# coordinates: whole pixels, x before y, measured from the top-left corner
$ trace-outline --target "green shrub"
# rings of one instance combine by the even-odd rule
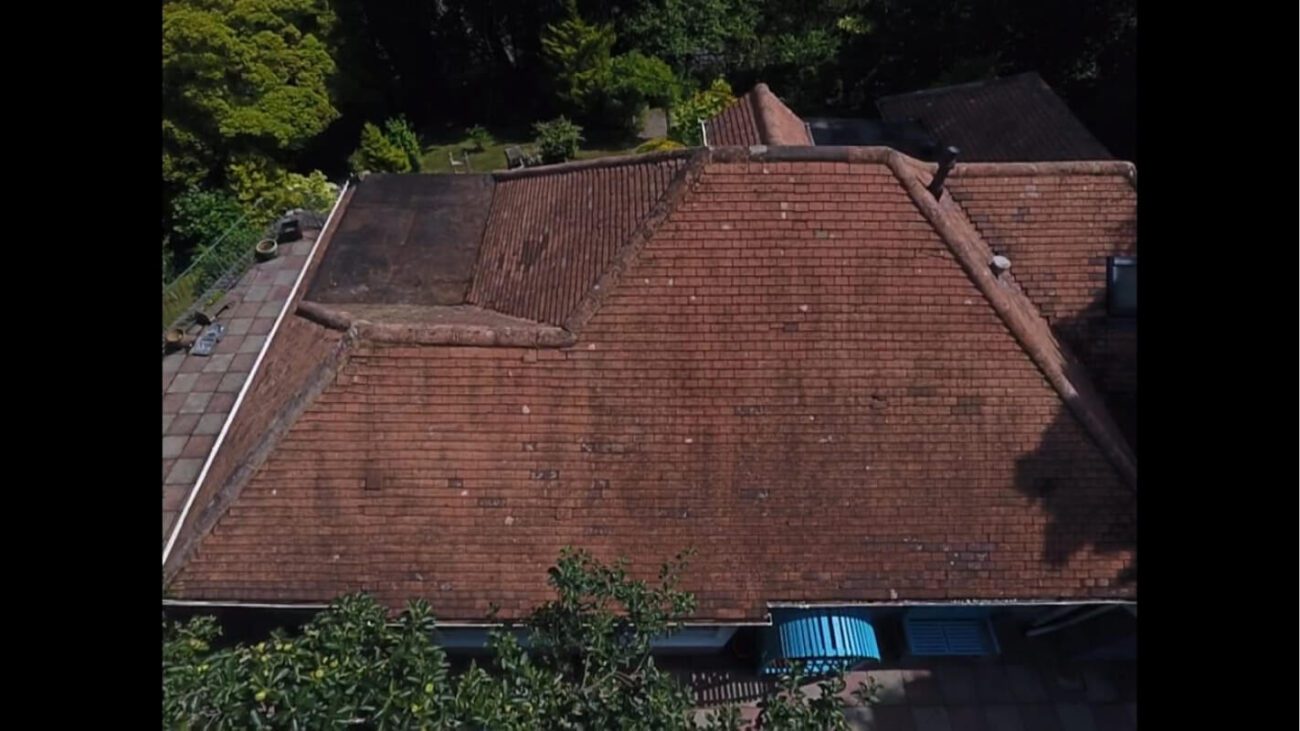
[[[634,51],[612,58],[609,83],[602,97],[604,105],[601,116],[607,125],[634,134],[645,111],[652,106],[668,106],[675,100],[681,85],[671,68],[660,59]]]
[[[495,141],[492,134],[482,125],[476,125],[466,130],[466,134],[471,144],[473,151],[480,152],[493,145]]]
[[[657,665],[650,646],[654,638],[674,631],[697,606],[693,595],[679,588],[685,556],[663,565],[656,583],[633,578],[625,561],[602,563],[586,552],[565,550],[547,577],[556,598],[535,608],[520,627],[530,644],[527,653],[513,632],[493,630],[486,659],[456,674],[434,639],[435,622],[426,603],[417,600],[392,622],[385,608],[364,594],[340,598],[293,635],[276,630],[266,641],[219,648],[220,626],[210,617],[196,617],[183,624],[163,621],[163,728],[192,729],[488,729],[511,731],[530,729],[658,729],[736,731],[742,726],[735,707],[696,718],[691,690]],[[761,729],[845,730],[842,673],[820,683],[817,695],[804,695],[805,679],[797,666],[764,701]]]
[[[237,198],[229,191],[192,188],[172,200],[172,217],[171,244],[172,250],[184,252],[193,249],[202,249],[212,245],[244,217],[244,210]],[[169,251],[166,245],[163,251]]]
[[[293,173],[287,173],[283,176],[279,196],[272,196],[273,209],[276,216],[290,209],[301,209],[318,212],[324,212],[332,208],[338,194],[338,187],[328,181],[323,172],[317,170],[305,175]]]
[[[686,146],[681,143],[666,137],[662,137],[646,141],[635,149],[636,153],[641,154],[645,153],[671,150],[684,148]]]
[[[168,238],[163,238],[162,243],[162,281],[164,285],[173,278],[173,261],[174,255]]]
[[[386,137],[406,154],[410,167],[410,172],[419,172],[421,168],[422,147],[417,134],[404,117],[399,116],[386,121],[384,131]]]
[[[196,284],[201,284],[202,273],[194,273],[165,283],[163,290],[162,303],[162,315],[161,328],[167,328],[173,325],[176,321],[193,303],[196,296],[195,291]]]
[[[583,20],[573,2],[566,3],[568,15],[564,20],[546,27],[540,38],[543,58],[552,71],[557,95],[564,109],[583,121],[599,127],[634,133],[647,105],[668,105],[674,100],[681,85],[672,69],[660,59],[635,50],[618,56],[610,55],[617,39],[612,25],[591,24]]]
[[[263,158],[243,158],[228,167],[228,177],[232,191],[253,225],[264,226],[289,210],[299,208],[318,212],[327,210],[333,205],[338,189],[318,170],[306,175],[291,173]]]
[[[411,162],[406,152],[373,123],[366,123],[362,130],[359,147],[348,160],[354,172],[395,173],[403,173],[411,171]]]
[[[535,143],[544,162],[549,163],[563,162],[576,156],[579,146],[583,140],[581,127],[563,116],[549,121],[536,123],[532,126],[537,136]]]

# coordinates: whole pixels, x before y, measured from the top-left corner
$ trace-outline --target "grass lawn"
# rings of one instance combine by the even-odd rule
[[[575,159],[580,160],[594,159],[598,158],[633,154],[640,141],[637,142],[628,147],[613,146],[607,145],[585,146],[579,149]]]
[[[459,161],[463,151],[470,148],[469,140],[462,130],[427,131],[424,137],[426,143],[422,160],[422,173],[453,173],[449,158],[449,152]],[[473,172],[487,172],[507,169],[505,149],[510,146],[518,146],[528,151],[534,142],[530,129],[492,129],[494,143],[480,152],[469,152],[469,162]],[[631,154],[639,144],[640,140],[615,140],[601,139],[587,142],[580,148],[576,159],[582,160]]]

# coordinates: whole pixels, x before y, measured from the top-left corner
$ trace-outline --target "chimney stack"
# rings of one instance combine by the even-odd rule
[[[929,191],[936,200],[940,199],[942,195],[944,182],[954,166],[959,152],[958,147],[948,146],[941,151],[935,176],[927,187]]]

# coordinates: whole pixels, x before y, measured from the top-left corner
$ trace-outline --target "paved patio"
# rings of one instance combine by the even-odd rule
[[[996,658],[951,658],[933,659],[898,657],[898,641],[888,627],[878,628],[886,662],[847,674],[844,698],[853,705],[846,714],[852,728],[862,731],[1130,731],[1136,728],[1136,663],[1132,661],[1069,663],[1059,659],[1057,636],[1027,640],[1014,620],[1003,620],[998,624],[1002,653]],[[739,703],[745,720],[753,720],[759,713],[758,701],[771,684],[755,676],[751,664],[723,654],[703,659],[667,658],[662,662],[694,687],[701,712],[731,703]],[[879,702],[869,707],[858,706],[850,693],[871,676],[879,685]],[[805,689],[816,693],[816,683],[810,683]]]
[[[162,470],[163,540],[165,544],[171,524],[180,510],[204,463],[295,281],[319,232],[315,229],[304,229],[302,240],[280,246],[279,256],[267,262],[254,264],[229,293],[231,304],[217,319],[226,326],[226,332],[209,357],[199,356],[180,351],[164,356],[162,366],[163,411]]]

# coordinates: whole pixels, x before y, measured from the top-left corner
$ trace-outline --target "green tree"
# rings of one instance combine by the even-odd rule
[[[164,622],[163,662],[164,720],[166,728],[243,729],[247,728],[320,729],[356,726],[360,720],[373,728],[442,728],[441,717],[448,705],[447,668],[444,652],[429,640],[434,623],[425,603],[413,602],[394,624],[389,623],[385,609],[366,596],[347,596],[334,603],[329,610],[316,616],[295,638],[277,629],[267,641],[224,649],[214,648],[221,629],[211,617],[198,617],[182,625]]]
[[[233,156],[253,154],[275,159],[298,149],[321,132],[338,116],[327,87],[336,69],[326,42],[335,20],[328,0],[173,0],[163,4],[162,51],[163,147],[163,182],[180,189],[221,174]]]
[[[289,210],[298,208],[315,211],[327,210],[333,205],[338,189],[318,170],[305,174],[291,173],[261,157],[251,156],[234,160],[226,171],[231,190],[246,214],[250,223],[256,226],[265,225]]]
[[[651,106],[669,106],[678,98],[681,83],[668,65],[659,59],[634,50],[613,58],[610,67],[610,76],[603,98],[604,103],[603,116],[611,125],[626,132],[636,132],[644,112]]]
[[[654,0],[646,3],[621,25],[620,31],[629,47],[663,59],[680,75],[704,73],[728,74],[747,67],[758,42],[758,28],[763,15],[764,4],[755,0]]]
[[[681,102],[670,111],[669,138],[689,146],[698,146],[702,144],[700,122],[710,119],[719,113],[735,100],[730,86],[724,79],[718,78],[708,88],[697,92]]]
[[[847,686],[842,675],[831,676],[817,683],[818,693],[814,695],[806,694],[801,687],[807,682],[802,667],[796,666],[792,671],[782,676],[778,684],[777,692],[764,699],[757,724],[759,728],[781,729],[785,731],[848,731],[849,727],[844,716],[846,704],[841,695]]]
[[[610,55],[617,39],[611,24],[597,25],[586,22],[579,16],[574,2],[568,2],[568,18],[544,28],[541,41],[543,55],[553,72],[559,100],[570,113],[587,122],[624,133],[634,133],[644,112],[649,105],[666,105],[676,98],[681,84],[670,67],[661,60],[636,50],[616,56]]]
[[[405,117],[400,116],[386,120],[383,134],[407,156],[410,172],[419,172],[421,168],[422,147],[419,141],[419,137]]]
[[[560,163],[575,157],[582,141],[582,127],[562,116],[552,120],[534,123],[534,131],[537,136],[535,142],[544,163]]]
[[[612,24],[596,25],[588,23],[579,15],[574,0],[567,2],[568,16],[560,22],[546,26],[542,32],[540,40],[543,58],[552,70],[558,99],[572,112],[579,115],[590,115],[598,108],[610,82],[612,60],[611,53],[616,38]]]
[[[174,274],[174,254],[168,237],[162,238],[162,281],[164,285],[172,279]]]
[[[481,152],[495,143],[494,137],[488,129],[481,125],[475,125],[466,129],[466,135],[471,144],[474,151]]]
[[[657,665],[650,651],[653,638],[673,631],[695,607],[694,596],[678,588],[686,555],[664,565],[655,584],[630,577],[625,561],[604,564],[585,552],[565,550],[548,576],[556,597],[535,609],[520,628],[494,631],[489,644],[491,659],[486,667],[474,662],[462,674],[451,673],[445,653],[432,641],[435,624],[426,604],[413,601],[393,623],[384,608],[365,595],[346,596],[312,619],[296,636],[276,630],[267,641],[218,649],[220,628],[209,616],[163,625],[163,706],[165,727],[223,729],[458,728],[530,731],[534,729],[739,730],[741,721],[735,709],[723,709],[697,722],[690,691]],[[842,703],[833,694],[844,687],[841,678],[825,681],[822,697],[804,698],[798,676],[783,680],[779,695],[768,700],[764,728],[824,730],[843,727]]]
[[[659,59],[634,50],[613,58],[611,64],[611,87],[614,94],[634,99],[636,103],[641,103],[659,106],[669,105],[677,98],[683,85],[666,63]]]
[[[366,123],[362,129],[359,146],[350,159],[350,165],[355,172],[402,173],[412,171],[411,160],[406,151],[374,124]]]
[[[210,246],[245,219],[245,211],[234,195],[229,191],[193,188],[174,198],[172,206],[172,246],[182,251]]]
[[[633,50],[665,61],[681,79],[705,83],[722,74],[741,92],[757,81],[767,81],[799,115],[872,116],[879,96],[926,88],[943,77],[958,79],[1036,69],[1105,144],[1124,137],[1131,151],[1135,69],[1135,0],[995,0],[581,0],[577,8],[592,28],[613,22],[616,35],[609,59]],[[535,91],[555,78],[555,69],[545,62],[541,42],[546,26],[562,24],[569,15],[566,0],[446,0],[436,3],[388,3],[336,0],[342,55],[337,60],[350,95],[364,91],[366,105],[350,109],[360,118],[382,118],[400,110],[423,123],[450,122],[458,129],[488,118],[503,127],[563,113],[593,129],[598,116],[557,104],[556,96]]]

